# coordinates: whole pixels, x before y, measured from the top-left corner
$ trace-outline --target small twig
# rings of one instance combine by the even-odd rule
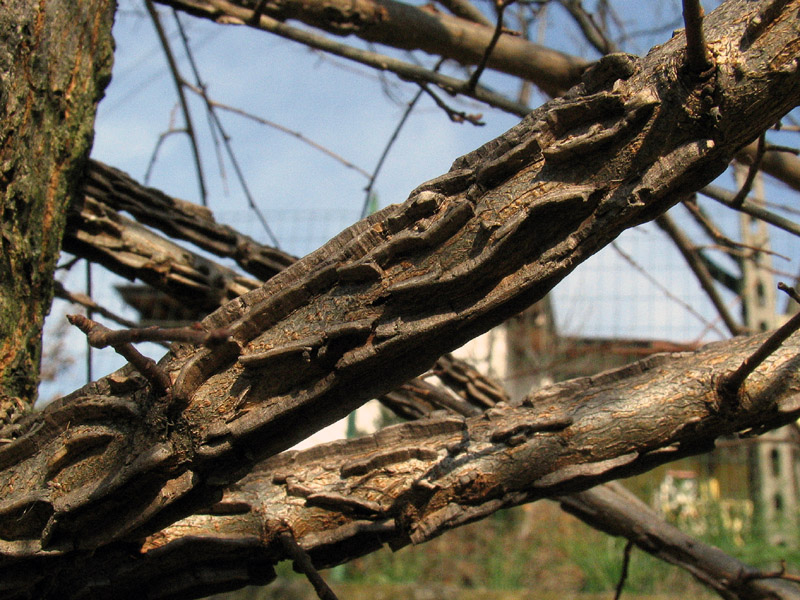
[[[216,101],[205,96],[208,102],[212,107],[235,114],[294,137],[303,143],[323,153],[332,158],[346,167],[353,170],[367,178],[371,175],[364,169],[358,166],[326,147],[306,137],[301,133],[269,120],[247,112],[241,109]],[[203,96],[205,92],[204,88],[199,88],[193,85],[187,84],[186,87],[198,95]]]
[[[321,576],[313,564],[308,554],[299,545],[296,541],[292,533],[288,531],[284,531],[279,534],[278,538],[285,552],[293,562],[295,569],[305,575],[314,588],[320,600],[339,600]]]
[[[468,122],[476,126],[482,126],[486,124],[481,120],[483,115],[481,114],[468,114],[462,111],[458,111],[450,107],[435,93],[425,84],[421,83],[419,84],[423,91],[431,97],[440,109],[441,108],[445,112],[452,122],[459,123]]]
[[[612,41],[608,39],[601,27],[598,26],[591,14],[584,9],[580,0],[561,0],[560,3],[571,15],[583,33],[585,38],[602,54],[606,54],[615,52],[619,52],[619,47]]]
[[[503,31],[503,14],[506,7],[514,2],[514,0],[495,0],[495,5],[497,9],[497,19],[495,29],[492,37],[484,52],[479,63],[466,84],[466,89],[471,92],[475,90],[479,79],[482,73],[486,67],[491,54],[495,47]]]
[[[54,295],[57,297],[73,303],[78,304],[111,320],[125,327],[131,328],[136,327],[136,323],[118,315],[98,304],[90,297],[85,294],[68,291],[59,280],[54,280]]]
[[[227,154],[250,208],[256,216],[268,237],[275,248],[281,249],[276,236],[269,226],[263,213],[256,203],[247,183],[230,143],[230,139],[205,92],[205,89],[200,79],[199,71],[195,63],[188,44],[188,39],[176,12],[173,13],[196,81],[196,86],[205,102],[209,114],[220,134]],[[181,79],[181,92],[187,84]]]
[[[704,14],[701,6],[699,0],[683,0],[683,16],[685,25],[687,62],[689,68],[695,75],[702,75],[706,73],[713,67],[704,38],[702,26],[702,22]]]
[[[153,393],[162,396],[168,394],[172,384],[170,379],[166,372],[158,366],[156,362],[140,353],[129,343],[120,343],[113,346],[114,350],[122,356],[137,369],[142,376],[150,383]],[[90,344],[95,347],[105,347],[106,344],[98,346],[92,341],[98,337],[103,337],[108,332],[112,332],[108,328],[82,315],[74,314],[66,316],[69,322],[85,333]]]
[[[143,328],[131,328],[123,330],[112,330],[98,324],[101,329],[94,329],[88,339],[94,348],[103,348],[127,343],[156,342],[164,341],[181,342],[210,347],[220,345],[228,340],[230,333],[227,329],[216,329],[209,331],[204,331],[199,323],[189,327],[165,328],[155,326]]]
[[[187,133],[189,137],[195,163],[202,205],[207,206],[207,193],[205,185],[202,164],[189,108],[183,89],[183,79],[179,71],[167,37],[161,24],[159,16],[151,0],[145,0],[145,5],[158,36],[174,81],[184,117]]]
[[[722,233],[715,224],[701,208],[696,201],[696,195],[693,198],[682,203],[696,221],[707,234],[719,247],[722,251],[729,250],[735,251],[738,249],[748,250],[754,253],[762,253],[781,258],[788,261],[792,259],[784,255],[766,248],[759,247],[746,244],[733,240]],[[743,258],[751,258],[751,255],[741,253],[737,255]]]
[[[734,204],[735,195],[717,186],[709,185],[699,190],[702,194],[740,212],[747,214],[788,232],[796,236],[800,236],[800,226],[796,223],[790,220],[780,216],[763,208],[754,202],[748,200],[744,200],[738,205]]]
[[[800,149],[793,147],[781,145],[765,144],[765,152],[779,152],[792,154],[796,156],[800,155]]]
[[[619,600],[625,585],[627,579],[629,567],[631,552],[633,548],[633,541],[628,540],[624,549],[622,568],[615,593],[614,600]]]
[[[421,84],[419,90],[408,104],[402,116],[385,146],[373,172],[370,176],[368,184],[364,189],[365,193],[365,198],[360,217],[361,219],[366,218],[372,196],[373,187],[378,175],[389,152],[403,127],[414,108],[424,92],[424,88]]]
[[[616,242],[612,242],[613,249],[632,267],[644,277],[667,297],[681,306],[700,321],[705,327],[705,331],[713,330],[721,334],[723,334],[715,324],[708,321],[696,310],[690,305],[674,294],[654,277],[628,254],[620,248]]]
[[[738,192],[731,202],[735,206],[740,206],[748,196],[751,190],[762,161],[765,151],[766,144],[764,133],[758,138],[757,150],[753,161],[750,165],[746,179]]]
[[[663,230],[674,243],[695,275],[699,283],[732,335],[741,334],[742,328],[733,318],[714,285],[713,279],[705,265],[699,258],[696,250],[692,245],[690,241],[669,215],[663,214],[655,220],[657,226]]]
[[[780,568],[774,571],[764,571],[755,569],[740,574],[738,579],[743,583],[747,583],[754,580],[771,579],[781,579],[800,583],[800,575],[786,574],[786,561],[782,559],[780,562]]]
[[[144,184],[148,185],[161,148],[165,140],[170,136],[174,134],[188,134],[188,129],[184,128],[175,128],[171,127],[160,134],[157,140],[146,169],[143,180]]]
[[[736,370],[722,377],[718,385],[719,393],[725,398],[729,400],[737,398],[741,387],[747,377],[770,355],[778,349],[784,341],[800,328],[800,313],[797,313],[784,324],[773,332],[753,354],[746,358]],[[778,285],[778,289],[785,292],[797,302],[800,297],[794,289],[781,282]]]
[[[460,93],[512,114],[522,117],[530,113],[530,108],[480,86],[472,90],[467,89],[466,82],[440,73],[434,73],[430,70],[386,55],[368,51],[335,41],[329,38],[304,29],[300,29],[262,14],[255,27],[305,45],[310,48],[319,50],[383,71],[391,71],[402,79],[419,83],[432,83],[451,93]],[[247,9],[241,9],[241,19],[246,22],[252,17],[254,11]]]

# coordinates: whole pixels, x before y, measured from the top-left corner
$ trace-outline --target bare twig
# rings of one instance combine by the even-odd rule
[[[68,291],[59,280],[54,280],[54,295],[59,298],[82,306],[87,309],[97,313],[108,319],[113,321],[125,327],[131,328],[136,327],[136,323],[116,314],[95,302],[92,298],[85,294]]]
[[[748,570],[741,573],[738,579],[742,582],[745,583],[756,580],[771,579],[781,579],[800,583],[800,576],[786,573],[786,561],[781,559],[779,569],[772,571],[764,571],[756,569]]]
[[[735,206],[740,206],[749,194],[758,172],[765,152],[765,136],[763,133],[758,140],[757,150],[753,161],[749,166],[748,172],[745,181],[731,202]]]
[[[713,66],[705,42],[702,28],[703,10],[698,0],[683,0],[683,15],[685,27],[687,50],[687,64],[692,73],[698,75],[702,75],[708,72]]]
[[[219,132],[225,149],[250,208],[256,216],[269,239],[276,249],[281,249],[278,240],[268,223],[263,213],[256,203],[250,190],[230,143],[230,139],[205,92],[205,88],[201,81],[198,68],[194,61],[193,56],[190,50],[187,37],[177,14],[173,8],[173,12],[178,29],[195,78],[196,86],[205,102],[209,116]],[[181,84],[185,85],[185,81],[181,80]]]
[[[290,531],[284,531],[278,537],[284,550],[293,562],[295,569],[305,575],[314,588],[320,600],[338,600],[338,598],[327,584],[313,565],[309,556],[299,545]]]
[[[156,362],[140,353],[129,343],[121,343],[112,345],[113,349],[131,363],[150,384],[153,392],[160,396],[166,395],[171,387],[171,380],[165,371],[158,366]],[[92,340],[106,335],[112,330],[80,314],[66,315],[69,322],[85,333],[90,344],[95,347],[104,347],[108,344],[97,346]]]
[[[290,129],[273,121],[258,116],[241,109],[214,100],[207,96],[205,89],[187,84],[186,87],[198,95],[203,96],[211,107],[232,113],[251,120],[263,125],[269,127],[296,138],[301,142],[319,151],[340,163],[344,166],[355,171],[366,178],[371,177],[367,171],[326,147],[308,138],[298,131]]]
[[[784,324],[773,332],[755,352],[745,359],[735,371],[721,378],[718,387],[720,395],[725,399],[732,402],[737,398],[740,389],[745,380],[767,357],[778,349],[785,340],[800,328],[800,313],[797,313]],[[800,298],[795,290],[782,282],[778,284],[778,289],[785,292],[796,301]]]
[[[530,112],[530,108],[480,86],[472,90],[467,89],[466,82],[392,57],[347,45],[307,30],[299,29],[266,15],[261,15],[254,27],[266,31],[319,50],[383,71],[393,72],[402,79],[415,82],[432,83],[449,93],[465,95],[515,115],[524,116]],[[225,12],[230,17],[239,19],[246,24],[253,16],[255,10],[227,3],[223,6],[217,3],[216,8]]]
[[[764,221],[796,236],[800,236],[800,226],[796,223],[767,210],[759,206],[755,202],[748,200],[744,200],[738,205],[734,204],[735,195],[717,186],[709,185],[701,189],[700,193],[729,207]]]
[[[494,32],[492,37],[484,52],[483,56],[466,84],[466,89],[470,91],[474,91],[477,85],[479,79],[486,67],[489,59],[503,31],[503,15],[506,7],[516,0],[495,0],[495,4],[497,11],[497,18]]]
[[[115,347],[120,344],[144,342],[153,342],[168,341],[181,342],[210,347],[216,346],[227,341],[230,334],[227,329],[217,329],[209,331],[202,330],[199,324],[194,324],[193,326],[176,328],[162,328],[157,326],[142,328],[131,328],[123,330],[113,330],[100,326],[92,330],[88,335],[90,344],[96,348]]]
[[[782,145],[766,144],[765,147],[765,152],[780,152],[792,154],[796,156],[800,155],[800,149],[794,147]]]
[[[183,89],[183,79],[180,73],[159,16],[151,0],[145,0],[145,5],[158,36],[174,81],[183,113],[187,133],[189,137],[193,154],[202,204],[207,206],[207,193],[205,185],[202,164],[189,108]]]
[[[736,252],[736,249],[750,250],[753,253],[762,253],[788,260],[791,260],[786,256],[767,248],[753,246],[733,240],[722,233],[715,224],[696,202],[696,195],[694,198],[683,202],[684,206],[709,237],[714,240],[720,250],[727,251],[732,255],[743,258],[750,258],[750,254]]]
[[[560,3],[570,14],[583,33],[585,38],[602,54],[606,54],[620,51],[619,47],[606,36],[602,28],[596,23],[591,14],[585,10],[580,0],[561,0]]]
[[[171,127],[160,134],[157,140],[146,169],[143,180],[145,185],[149,184],[153,169],[157,161],[157,157],[164,142],[169,136],[176,134],[188,134],[188,128],[175,128]]]
[[[480,127],[486,123],[481,120],[482,116],[481,114],[468,114],[462,111],[457,111],[449,106],[434,92],[425,84],[419,84],[422,90],[431,97],[439,108],[440,108],[445,112],[452,122],[459,123],[467,122]]]
[[[366,217],[372,195],[374,184],[386,158],[390,150],[411,113],[424,92],[424,89],[421,85],[419,90],[408,104],[402,116],[389,139],[372,173],[369,177],[369,181],[365,189],[365,198],[360,217],[362,219]]]
[[[630,561],[631,553],[634,545],[632,540],[628,540],[624,549],[622,567],[619,580],[615,592],[614,600],[619,600],[625,585],[627,579]]]
[[[622,250],[616,242],[612,242],[612,246],[618,254],[653,285],[659,289],[665,296],[681,306],[700,321],[705,327],[705,331],[714,330],[721,334],[722,333],[716,325],[708,321],[696,310],[689,304],[674,294],[665,286],[656,279],[643,267],[639,264],[628,254]]]
[[[728,329],[734,335],[740,334],[742,330],[740,325],[734,320],[714,285],[713,280],[707,268],[698,257],[696,249],[692,247],[690,241],[669,216],[665,214],[657,218],[655,222],[670,238],[681,253]]]

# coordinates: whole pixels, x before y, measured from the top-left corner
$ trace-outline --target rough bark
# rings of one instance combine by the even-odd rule
[[[773,427],[797,418],[800,413],[800,335],[795,335],[754,374],[739,405],[725,404],[717,394],[717,380],[752,354],[764,335],[716,343],[693,353],[660,354],[608,374],[557,384],[528,396],[519,407],[500,404],[475,417],[435,414],[429,418],[384,429],[372,436],[288,452],[264,461],[239,482],[228,487],[219,500],[141,540],[111,543],[100,552],[83,551],[4,569],[2,581],[47,598],[46,589],[73,590],[75,598],[194,597],[198,589],[222,590],[250,583],[265,583],[273,577],[273,564],[286,558],[277,536],[289,531],[318,567],[331,567],[389,544],[393,548],[425,541],[450,529],[484,517],[497,510],[546,497],[557,497],[617,536],[625,532],[644,548],[692,570],[700,579],[736,598],[797,597],[795,586],[747,580],[750,568],[653,521],[636,534],[637,520],[652,520],[652,515],[639,508],[622,523],[592,512],[615,499],[593,492],[568,501],[563,496],[713,447],[716,437],[754,427]],[[629,511],[618,500],[608,507],[618,515]]]
[[[619,485],[608,484],[557,499],[563,507],[597,529],[629,539],[641,549],[688,571],[699,580],[729,599],[800,598],[800,586],[773,578],[762,579],[759,571],[713,547],[698,541],[665,522],[649,508]],[[125,560],[126,554],[118,555],[106,565],[106,579],[116,582],[121,578],[131,581],[148,580],[150,587],[159,588],[169,579],[168,589],[189,595],[197,587],[221,590],[249,583],[264,583],[272,569],[271,564],[249,563],[227,557],[219,562],[220,550],[214,542],[215,532],[222,529],[226,546],[249,545],[254,534],[245,525],[237,529],[231,522],[221,528],[216,520],[242,519],[245,524],[257,524],[263,507],[242,502],[233,516],[227,514],[216,516],[219,505],[198,510],[192,518],[183,521],[178,532],[169,528],[148,538],[159,547],[169,547],[170,560],[136,561]],[[477,416],[500,403],[508,403],[508,396],[502,388],[461,361],[447,355],[439,359],[430,373],[446,384],[446,389],[429,383],[426,377],[416,378],[380,398],[381,402],[396,413],[408,419],[421,419],[436,410],[445,410],[456,415]],[[88,251],[87,257],[105,250],[110,245],[103,242],[103,236],[87,235],[88,223],[76,215],[68,224],[67,237],[74,236],[85,240],[79,249]],[[183,272],[195,259],[186,262],[177,253],[161,251],[164,260],[159,263],[164,273]],[[143,271],[142,278],[148,278],[149,265],[116,261],[109,266],[117,272],[132,274]],[[149,232],[142,251],[136,250],[134,242],[142,237],[134,233],[121,235],[126,240],[125,251],[146,255],[155,235]],[[202,277],[195,274],[193,290],[209,303],[219,299],[213,287],[200,284]],[[257,467],[258,476],[248,476],[250,487],[271,485],[269,472]],[[175,565],[181,565],[184,571],[206,574],[203,578],[183,575],[175,579]],[[147,198],[155,192],[142,189],[136,194]],[[166,239],[154,242],[155,247],[170,246]],[[394,452],[391,448],[382,447],[381,454]],[[113,210],[106,204],[102,212],[110,214]],[[95,203],[106,194],[95,193]],[[111,221],[118,224],[118,218],[111,216]],[[409,452],[405,460],[415,459]],[[95,595],[99,591],[96,585],[92,588]],[[90,248],[99,241],[99,249]],[[79,588],[90,584],[81,581]],[[115,582],[115,594],[120,592]]]
[[[85,161],[91,144],[95,109],[110,75],[112,56],[111,26],[114,2],[98,0],[84,2],[8,0],[0,16],[0,213],[0,422],[11,422],[20,411],[32,407],[38,386],[42,325],[52,297],[52,277],[62,240],[66,208],[78,191]]]
[[[452,59],[466,65],[479,64],[493,36],[494,26],[485,25],[423,7],[419,7],[392,0],[360,0],[353,2],[338,0],[315,1],[275,0],[263,3],[237,0],[159,0],[159,2],[190,14],[220,22],[244,24],[258,28],[260,19],[252,16],[257,6],[261,9],[260,16],[278,21],[295,20],[337,35],[345,36],[354,35],[364,40],[406,50],[421,50],[434,55]],[[531,81],[551,95],[558,95],[579,82],[580,75],[589,63],[584,59],[555,51],[516,36],[505,34],[500,37],[489,58],[487,67]]]
[[[680,34],[642,59],[616,55],[601,60],[569,94],[538,109],[507,134],[455,162],[451,172],[416,189],[405,204],[388,208],[347,230],[324,247],[211,315],[203,324],[230,329],[231,343],[213,351],[177,345],[160,363],[174,382],[169,394],[157,395],[129,367],[69,395],[0,436],[15,438],[0,449],[0,541],[2,584],[23,594],[39,583],[42,598],[56,593],[47,587],[81,567],[86,571],[120,548],[141,548],[136,541],[211,502],[261,458],[274,453],[431,366],[436,357],[528,305],[624,229],[654,217],[722,171],[734,154],[798,102],[796,2],[747,2],[731,0],[707,18],[706,35],[717,68],[707,79],[695,80],[683,67],[685,41]],[[633,374],[618,387],[608,378],[580,380],[533,398],[527,407],[500,407],[483,418],[446,418],[388,431],[344,451],[350,470],[324,464],[302,470],[314,454],[290,455],[269,461],[273,485],[259,538],[268,545],[292,517],[291,506],[315,506],[320,516],[321,563],[339,554],[342,518],[357,520],[358,543],[374,540],[376,532],[418,542],[501,506],[571,491],[706,448],[716,436],[749,428],[777,426],[797,417],[796,341],[779,352],[748,382],[739,403],[718,397],[715,379],[736,366],[758,341],[747,338],[672,361],[677,374],[660,362],[646,363],[647,373]],[[372,489],[359,488],[360,474],[382,476],[399,455],[376,455],[375,443],[417,456],[408,472],[391,474],[402,497],[371,497]],[[329,532],[323,514],[332,507],[337,521]],[[649,406],[637,393],[652,382]],[[292,531],[307,546],[313,545],[301,527]],[[647,421],[637,425],[633,415],[647,413]],[[47,581],[30,576],[45,571]]]

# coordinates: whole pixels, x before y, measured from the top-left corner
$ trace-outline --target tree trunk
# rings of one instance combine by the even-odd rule
[[[95,108],[111,75],[113,48],[111,34],[114,4],[111,0],[55,1],[6,0],[0,13],[0,141],[0,315],[0,424],[15,421],[21,411],[31,408],[36,398],[41,354],[41,330],[52,299],[53,272],[61,247],[67,206],[80,192],[85,162],[92,142]]]

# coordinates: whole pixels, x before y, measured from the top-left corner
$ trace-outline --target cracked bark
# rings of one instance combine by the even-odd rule
[[[231,329],[233,342],[213,351],[177,345],[160,363],[174,381],[169,394],[155,395],[129,367],[69,395],[1,433],[13,441],[0,448],[0,569],[7,596],[63,597],[63,588],[51,585],[90,574],[92,590],[102,587],[102,561],[117,551],[143,550],[140,540],[221,497],[226,486],[247,473],[259,459],[282,450],[371,397],[384,393],[430,366],[437,357],[541,297],[560,279],[626,228],[652,218],[723,170],[734,153],[795,105],[798,95],[796,2],[780,3],[780,10],[766,10],[773,3],[730,1],[707,17],[705,33],[718,68],[709,80],[693,81],[682,69],[684,41],[680,34],[642,59],[615,55],[601,60],[569,94],[536,110],[505,135],[455,162],[451,172],[416,189],[405,204],[389,208],[346,230],[327,245],[206,318],[205,327]],[[565,493],[704,449],[719,435],[782,424],[797,417],[796,337],[747,382],[742,406],[720,406],[713,381],[739,363],[758,340],[750,337],[674,360],[675,378],[663,362],[645,363],[655,389],[646,426],[633,418],[644,405],[624,401],[636,397],[636,372],[617,389],[609,378],[590,378],[552,389],[522,407],[498,407],[483,417],[435,419],[390,430],[346,450],[348,469],[323,468],[316,479],[292,479],[311,453],[270,458],[275,506],[281,494],[298,505],[352,519],[361,544],[397,534],[399,541],[420,541],[506,505]],[[407,490],[401,501],[357,489],[357,480],[379,467],[382,474],[400,454],[376,453],[376,442],[414,458],[410,472],[392,474],[392,485]],[[306,550],[315,545],[346,555],[337,535],[324,529],[293,531]],[[285,521],[261,520],[259,541],[266,544]],[[243,564],[267,567],[272,557],[259,554]]]
[[[715,391],[718,379],[752,353],[765,335],[716,343],[693,353],[660,354],[604,375],[568,381],[531,394],[517,407],[502,403],[475,417],[436,414],[421,420],[387,428],[371,436],[288,452],[264,461],[207,507],[142,539],[109,544],[102,553],[80,552],[51,560],[51,568],[37,573],[18,569],[4,573],[4,582],[22,580],[27,588],[34,576],[60,588],[76,590],[75,598],[171,597],[179,589],[188,597],[201,586],[218,590],[271,580],[273,563],[285,559],[278,536],[288,528],[319,569],[335,565],[389,544],[393,548],[423,541],[500,509],[546,497],[557,497],[574,512],[614,535],[628,533],[644,549],[683,566],[730,598],[798,597],[796,586],[773,581],[742,581],[738,568],[747,566],[654,521],[648,509],[631,505],[618,493],[593,490],[567,499],[564,495],[711,448],[716,437],[745,428],[772,427],[796,418],[800,412],[799,334],[765,363],[748,384],[745,402],[738,408],[719,406]],[[628,517],[624,523],[613,520],[599,508],[603,506]],[[93,568],[72,568],[77,561]]]

